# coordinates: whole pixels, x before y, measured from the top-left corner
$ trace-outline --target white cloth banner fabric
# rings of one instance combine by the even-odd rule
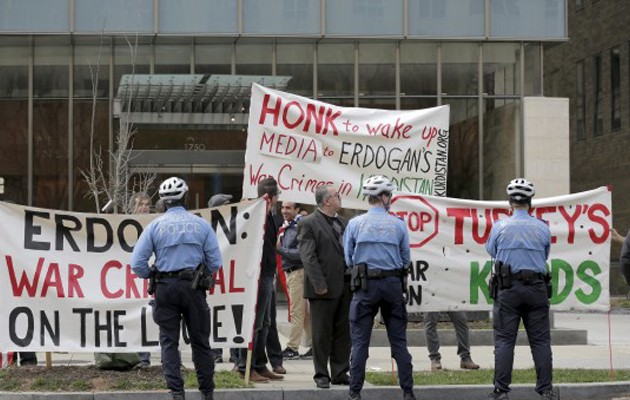
[[[490,310],[492,305],[487,286],[493,262],[484,248],[494,220],[506,217],[509,212],[508,202],[476,201],[409,194],[396,193],[390,210],[406,222],[410,238],[412,269],[408,282],[409,291],[408,312],[459,310]],[[548,222],[552,238],[551,251],[546,264],[552,275],[553,295],[550,300],[553,310],[609,310],[610,229],[612,225],[611,204],[611,193],[605,186],[594,190],[568,195],[534,200],[531,214]]]
[[[147,293],[147,281],[136,277],[129,265],[132,250],[144,226],[156,218],[157,214],[113,215],[78,213],[21,206],[0,202],[0,283],[0,350],[4,352],[21,350],[38,351],[124,352],[146,350],[158,347],[158,329],[152,318],[151,297]],[[247,347],[252,337],[266,210],[266,200],[260,199],[213,208],[191,211],[210,222],[216,231],[224,266],[218,273],[216,286],[207,296],[211,317],[211,339],[213,347]]]
[[[341,195],[344,208],[365,209],[367,205],[361,192],[363,182],[372,175],[384,175],[391,179],[400,191],[445,197],[448,159],[449,127],[449,106],[401,111],[341,107],[253,84],[249,114],[248,133],[243,185],[243,197],[257,198],[257,183],[269,175],[276,178],[282,193],[279,199],[308,204],[315,204],[314,189],[325,184],[333,184]]]

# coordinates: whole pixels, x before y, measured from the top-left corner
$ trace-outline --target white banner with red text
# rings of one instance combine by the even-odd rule
[[[344,208],[365,209],[367,203],[363,201],[362,183],[372,175],[385,175],[402,191],[425,195],[445,196],[448,159],[449,127],[449,106],[399,111],[341,107],[253,84],[249,114],[248,133],[243,185],[243,196],[247,198],[257,197],[257,183],[270,175],[277,179],[282,199],[307,204],[315,204],[315,188],[327,184],[335,185],[342,197]]]
[[[140,351],[158,347],[158,329],[152,318],[151,297],[147,293],[147,281],[136,276],[129,265],[133,248],[143,228],[158,215],[149,214],[121,215],[88,214],[28,207],[0,202],[0,263],[0,346],[0,350],[115,352]],[[266,210],[266,200],[258,199],[193,212],[211,223],[216,232],[224,265],[217,275],[216,286],[208,294],[211,322],[211,341],[213,347],[246,347],[251,340],[255,311]],[[188,337],[183,329],[183,338],[186,342]]]
[[[506,217],[510,214],[508,202],[476,201],[397,193],[392,202],[391,212],[399,216],[406,222],[410,238],[412,266],[408,284],[409,295],[408,311],[489,310],[492,305],[487,286],[493,262],[485,249],[485,243],[489,236],[493,221]],[[554,310],[609,310],[610,229],[612,225],[611,194],[607,188],[603,187],[590,191],[569,195],[533,200],[531,214],[549,223],[552,241],[547,267],[552,276],[553,290],[550,302]]]

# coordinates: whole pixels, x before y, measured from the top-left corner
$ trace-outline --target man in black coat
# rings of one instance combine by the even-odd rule
[[[348,385],[349,360],[351,345],[349,331],[349,309],[351,297],[349,285],[349,276],[346,277],[346,270],[342,240],[347,221],[336,213],[341,209],[341,201],[339,193],[331,184],[317,188],[315,195],[318,209],[298,223],[298,245],[300,256],[306,273],[304,295],[310,301],[313,348],[314,380],[318,388],[329,388],[331,383]],[[330,374],[327,368],[330,361]]]

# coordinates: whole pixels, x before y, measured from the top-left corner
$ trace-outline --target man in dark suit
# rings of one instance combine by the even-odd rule
[[[315,195],[317,210],[310,215],[302,219],[298,225],[298,243],[299,253],[306,273],[304,295],[310,301],[313,345],[314,380],[318,388],[330,388],[330,383],[349,385],[349,360],[351,345],[349,331],[349,309],[351,297],[349,286],[349,275],[346,279],[346,270],[342,240],[347,221],[336,213],[341,209],[341,201],[339,193],[331,184],[317,188]],[[327,368],[330,361],[330,374]]]

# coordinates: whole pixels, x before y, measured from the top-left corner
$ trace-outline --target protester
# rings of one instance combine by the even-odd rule
[[[165,214],[156,218],[143,231],[133,251],[131,263],[133,271],[140,277],[146,279],[152,276],[156,279],[154,320],[159,327],[162,362],[166,383],[174,400],[185,400],[184,384],[181,374],[181,357],[179,352],[180,326],[183,317],[190,338],[194,364],[201,393],[204,400],[212,400],[214,389],[214,363],[209,342],[210,330],[210,317],[206,291],[210,284],[206,277],[215,272],[221,267],[222,261],[217,239],[212,226],[207,221],[188,212],[185,207],[188,187],[182,179],[175,177],[167,178],[160,186],[159,194],[167,210]],[[196,273],[203,273],[201,282],[197,288],[192,287]],[[153,273],[148,263],[152,255],[155,255],[155,269]]]
[[[312,346],[310,315],[308,311],[308,304],[304,298],[304,268],[299,254],[297,236],[297,224],[302,218],[300,204],[284,201],[281,206],[281,213],[284,219],[277,242],[277,251],[281,256],[282,268],[286,276],[290,307],[289,312],[291,328],[288,341],[285,349],[282,354],[284,359],[294,360],[300,358],[299,347],[303,336],[308,348]],[[313,350],[309,349],[306,354],[310,351],[312,355]]]
[[[613,240],[622,246],[621,248],[620,255],[619,263],[622,275],[623,275],[627,283],[630,284],[630,230],[625,238],[618,233],[615,229],[611,230]]]
[[[347,220],[337,214],[341,207],[340,193],[331,185],[317,187],[315,194],[317,209],[311,214],[303,218],[298,225],[298,246],[300,257],[305,270],[304,297],[310,300],[311,314],[313,362],[315,371],[314,380],[318,388],[329,388],[331,384],[348,384],[349,359],[350,353],[349,316],[349,308],[351,296],[344,258],[342,239]],[[328,368],[330,362],[330,374]]]
[[[278,230],[281,224],[280,218],[275,211],[279,192],[276,179],[270,177],[260,181],[257,188],[259,197],[267,195],[270,201],[269,210],[266,217],[265,229],[257,300],[256,305],[256,315],[254,325],[254,341],[252,351],[252,364],[249,380],[258,383],[264,383],[270,380],[283,380],[283,375],[275,373],[267,368],[267,361],[266,347],[271,321],[272,308],[276,303],[272,303],[276,270],[276,259],[275,246]],[[238,372],[244,379],[246,371],[247,349],[240,349]]]
[[[370,208],[368,212],[349,221],[344,237],[345,263],[352,267],[352,287],[354,292],[350,308],[350,333],[352,342],[349,399],[361,399],[360,393],[364,383],[366,363],[369,355],[369,347],[374,318],[380,309],[390,341],[391,353],[398,366],[398,380],[403,392],[404,400],[415,400],[413,389],[412,358],[407,347],[406,333],[407,325],[407,314],[404,297],[406,270],[411,261],[409,239],[405,223],[400,219],[388,213],[395,187],[388,179],[382,176],[374,176],[367,179],[362,186],[362,192],[367,195]]]
[[[472,361],[470,353],[469,327],[467,317],[465,311],[447,311],[455,330],[457,341],[457,353],[460,358],[460,368],[465,369],[479,369],[479,365]],[[423,320],[427,346],[431,363],[431,371],[435,372],[442,369],[439,335],[438,333],[437,324],[440,312],[427,312],[423,314]]]
[[[550,278],[546,268],[546,261],[549,255],[551,238],[548,225],[543,221],[529,215],[532,197],[536,194],[532,183],[525,179],[519,178],[511,181],[506,188],[512,213],[509,218],[501,219],[494,222],[485,248],[495,261],[494,267],[497,279],[497,292],[494,300],[493,313],[495,356],[494,390],[487,399],[507,400],[512,376],[514,353],[519,325],[522,320],[526,330],[534,362],[537,379],[535,389],[542,399],[548,400],[558,398],[552,386],[552,358],[549,315]]]
[[[134,195],[132,199],[134,204],[132,213],[137,214],[146,214],[150,213],[151,201],[151,197],[145,192],[139,192]],[[150,367],[151,363],[151,352],[139,352],[138,355],[141,361],[136,366],[136,368],[146,368]]]
[[[214,195],[208,200],[207,204],[208,208],[212,208],[221,206],[229,203],[233,197],[232,195],[228,194],[219,193]],[[223,352],[221,348],[213,348],[212,351],[215,364],[216,363],[223,363]]]

